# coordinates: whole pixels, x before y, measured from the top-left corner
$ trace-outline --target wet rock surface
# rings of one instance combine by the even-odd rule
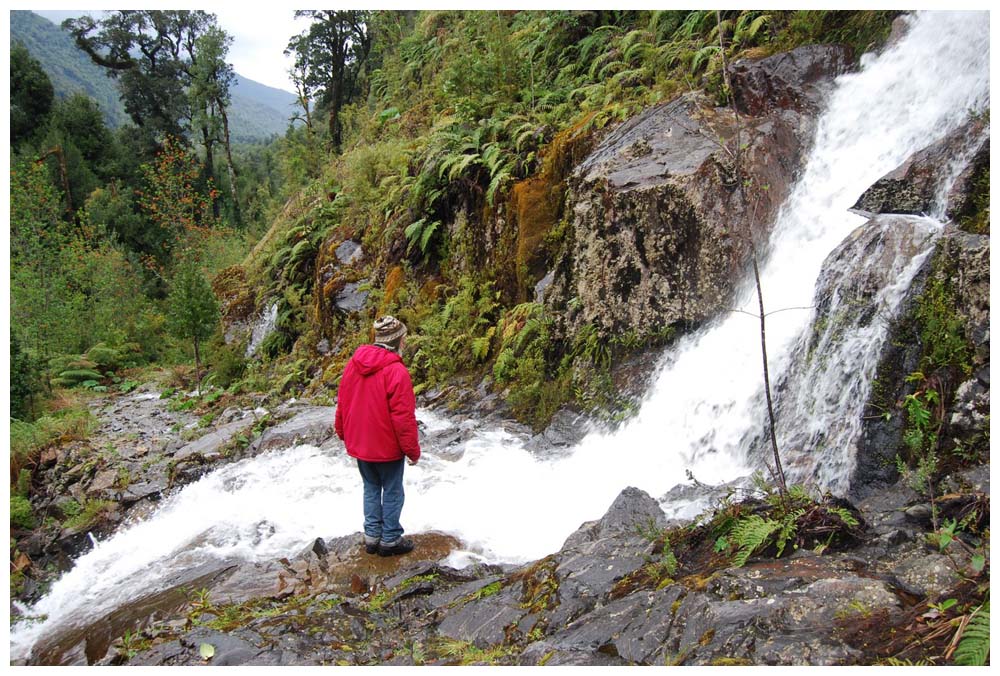
[[[890,213],[918,215],[932,213],[936,210],[946,211],[950,217],[960,214],[966,209],[967,196],[972,190],[970,183],[989,157],[989,123],[982,119],[974,119],[910,157],[901,165],[879,180],[861,195],[853,208],[873,214]],[[950,179],[956,179],[953,187],[946,184]]]
[[[661,562],[663,551],[655,545],[657,534],[670,527],[655,499],[637,488],[624,489],[600,520],[583,524],[556,554],[521,566],[449,567],[442,562],[460,543],[443,534],[416,534],[417,548],[409,555],[386,558],[364,554],[360,534],[315,542],[297,556],[269,563],[236,565],[218,572],[208,581],[209,597],[144,625],[140,649],[127,650],[118,639],[102,654],[92,644],[83,652],[64,644],[63,662],[141,665],[414,665],[418,664],[623,665],[721,664],[840,665],[871,663],[871,650],[857,635],[857,626],[875,621],[888,627],[896,616],[953,588],[960,576],[952,560],[958,548],[943,555],[926,544],[927,526],[905,515],[922,501],[902,486],[880,493],[859,504],[870,528],[859,545],[836,552],[801,550],[783,558],[756,557],[740,568],[721,566],[697,575],[683,575],[656,584],[642,576]],[[988,491],[989,466],[959,474],[949,481],[970,491]],[[206,660],[200,652],[203,644],[211,646],[213,655]]]

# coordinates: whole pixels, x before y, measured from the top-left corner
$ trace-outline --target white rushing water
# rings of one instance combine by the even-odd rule
[[[664,356],[656,381],[637,416],[614,433],[591,432],[574,450],[547,460],[524,449],[524,440],[498,428],[475,430],[458,460],[428,449],[418,466],[406,469],[407,500],[402,523],[409,533],[433,530],[456,534],[468,550],[451,558],[453,566],[476,560],[523,562],[553,553],[582,522],[600,517],[623,487],[636,486],[657,497],[686,479],[687,470],[705,484],[741,478],[758,468],[746,455],[764,422],[758,319],[734,312],[697,334],[683,338]],[[879,57],[866,56],[861,71],[838,79],[827,110],[819,120],[814,146],[799,182],[779,215],[761,276],[767,310],[810,306],[824,259],[865,220],[847,211],[865,189],[912,154],[966,121],[968,112],[988,106],[989,20],[987,13],[936,14],[916,19],[907,37]],[[316,537],[336,537],[361,530],[361,484],[354,463],[339,449],[301,446],[269,453],[219,469],[166,500],[148,520],[125,529],[81,557],[30,612],[48,619],[12,629],[11,658],[27,657],[34,641],[68,623],[98,617],[128,600],[159,588],[172,572],[212,559],[267,560],[296,554]],[[791,310],[768,317],[769,360],[775,382],[787,371],[813,316],[809,310]],[[452,424],[427,410],[417,413],[429,432]],[[818,480],[838,487],[850,465],[849,459]],[[747,288],[740,306],[756,313],[756,301]],[[901,275],[915,267],[901,262]],[[675,514],[684,506],[664,505]],[[812,424],[832,423],[819,417]]]

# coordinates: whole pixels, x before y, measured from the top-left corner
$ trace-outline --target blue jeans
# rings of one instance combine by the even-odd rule
[[[369,462],[358,459],[357,464],[363,480],[364,488],[364,533],[371,538],[379,538],[383,544],[392,544],[402,536],[403,530],[399,521],[404,501],[403,477],[404,459],[390,462]]]

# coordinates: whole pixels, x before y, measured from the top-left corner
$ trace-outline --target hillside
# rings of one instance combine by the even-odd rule
[[[11,11],[11,44],[20,41],[41,64],[51,80],[57,96],[64,98],[80,91],[98,102],[109,126],[118,127],[130,121],[119,98],[115,82],[75,46],[70,36],[50,21],[30,11]],[[258,83],[237,73],[237,83],[232,90],[232,108],[230,114],[234,142],[251,142],[260,141],[285,133],[295,100],[294,94]]]

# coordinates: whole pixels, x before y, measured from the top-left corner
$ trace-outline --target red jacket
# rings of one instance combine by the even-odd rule
[[[347,363],[339,388],[334,427],[339,438],[344,441],[349,455],[358,459],[373,462],[396,461],[406,456],[415,463],[420,456],[415,408],[415,398],[410,375],[400,356],[392,351],[373,345],[361,345]]]

